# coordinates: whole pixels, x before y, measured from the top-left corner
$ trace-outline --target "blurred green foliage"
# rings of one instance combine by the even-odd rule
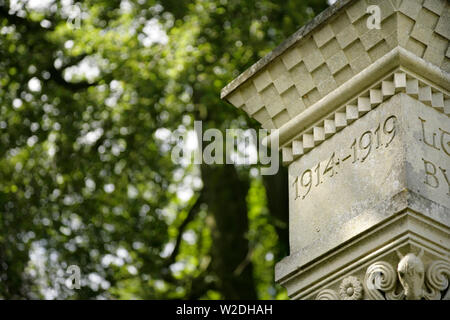
[[[206,299],[233,298],[286,299],[286,292],[273,282],[274,262],[287,254],[287,239],[279,234],[286,234],[287,220],[269,207],[286,202],[283,196],[270,199],[269,184],[250,167],[212,168],[209,173],[195,165],[181,166],[171,162],[170,151],[176,142],[169,139],[168,130],[192,130],[194,120],[202,120],[205,128],[258,127],[246,115],[220,99],[220,89],[326,7],[324,0],[257,1],[217,0],[121,1],[117,0],[59,1],[0,1],[0,298],[118,299],[201,298]],[[81,290],[70,290],[65,283],[68,265],[79,265],[82,275]],[[235,210],[226,204],[238,206],[244,214],[227,215]],[[216,190],[210,186],[218,186],[215,195],[205,195],[204,189]],[[240,191],[242,200],[230,201]],[[225,203],[214,209],[214,203]]]

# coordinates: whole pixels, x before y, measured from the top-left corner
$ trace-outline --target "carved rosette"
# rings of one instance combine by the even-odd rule
[[[357,300],[362,299],[363,293],[363,287],[360,281],[354,276],[351,276],[344,279],[341,283],[339,289],[339,295],[335,290],[329,289],[325,289],[319,292],[320,293],[316,296],[316,300]]]
[[[339,292],[341,299],[346,300],[360,300],[362,297],[362,292],[363,290],[361,282],[355,277],[354,276],[350,276],[350,277],[345,278],[342,282],[340,286]]]

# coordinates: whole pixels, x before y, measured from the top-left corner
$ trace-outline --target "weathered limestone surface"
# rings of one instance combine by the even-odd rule
[[[291,254],[276,265],[276,280],[287,288],[290,297],[294,299],[450,299],[449,281],[450,273],[450,118],[450,6],[447,0],[343,0],[328,9],[223,89],[222,96],[257,120],[266,128],[276,128],[284,160],[289,169],[289,225]],[[377,5],[381,10],[381,29],[367,29],[368,5]]]

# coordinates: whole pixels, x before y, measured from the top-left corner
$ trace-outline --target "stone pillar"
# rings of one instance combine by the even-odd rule
[[[450,8],[447,0],[342,0],[327,9],[223,89],[222,97],[260,122],[263,128],[276,129],[284,164],[289,168],[289,215],[290,255],[278,263],[275,270],[276,281],[287,288],[289,296],[295,299],[450,299],[449,281],[450,273],[450,50]]]

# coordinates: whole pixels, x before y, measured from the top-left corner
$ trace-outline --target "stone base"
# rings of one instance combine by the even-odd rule
[[[405,292],[397,276],[397,267],[401,257],[411,253],[420,257],[426,270],[434,263],[440,261],[441,268],[435,271],[431,270],[429,275],[422,280],[420,286],[423,290],[423,298],[431,299],[450,298],[448,293],[448,283],[445,277],[450,277],[450,252],[449,248],[450,228],[427,217],[411,209],[419,200],[422,204],[425,200],[413,192],[404,191],[395,197],[392,202],[404,207],[387,219],[323,255],[304,265],[297,265],[297,255],[292,255],[282,260],[276,267],[276,275],[285,275],[276,280],[287,288],[289,296],[293,299],[400,299],[405,297],[400,294]],[[378,263],[391,265],[379,280],[383,283],[389,280],[389,285],[373,283],[375,275],[369,275],[368,270]],[[350,286],[360,287],[355,289],[355,295],[349,295],[340,288]],[[434,278],[440,279],[435,282]]]

